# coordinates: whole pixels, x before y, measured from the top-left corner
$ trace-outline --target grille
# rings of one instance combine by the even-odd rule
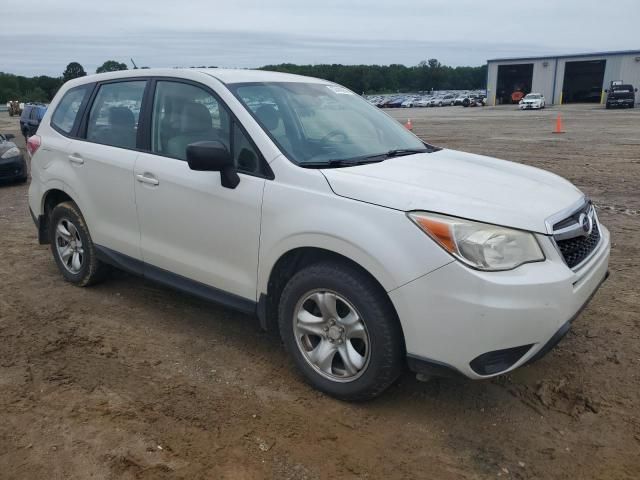
[[[593,228],[591,233],[588,237],[582,236],[564,240],[558,240],[557,245],[567,264],[571,269],[584,261],[596,248],[600,240],[600,234],[597,222],[594,218]]]
[[[570,216],[559,222],[553,225],[553,230],[556,231],[561,229],[572,225],[578,223],[580,215],[583,213],[588,214],[592,207],[592,203],[588,202],[581,208],[575,212]]]

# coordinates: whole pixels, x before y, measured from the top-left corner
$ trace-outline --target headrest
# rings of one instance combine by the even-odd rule
[[[188,133],[206,132],[212,129],[212,117],[208,109],[204,105],[194,102],[190,102],[183,105],[182,113],[180,115],[180,131],[184,133],[190,132]]]
[[[280,114],[273,106],[269,105],[262,105],[257,109],[255,113],[259,120],[267,130],[272,131],[278,128],[280,121]]]
[[[135,118],[133,113],[129,108],[125,107],[111,107],[109,110],[109,122],[111,126],[115,126],[125,128],[133,128],[135,123]]]

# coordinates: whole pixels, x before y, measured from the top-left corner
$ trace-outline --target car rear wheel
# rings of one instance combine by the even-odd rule
[[[65,280],[78,286],[87,286],[97,283],[105,278],[108,269],[107,265],[98,260],[95,248],[85,222],[76,204],[72,202],[63,202],[54,207],[51,213],[49,223],[49,238],[54,259]]]
[[[369,276],[357,269],[334,262],[313,264],[296,273],[287,284],[281,296],[279,307],[279,325],[282,338],[297,367],[314,387],[337,398],[352,401],[368,400],[380,394],[394,382],[402,371],[404,350],[401,330],[394,310],[384,291]]]

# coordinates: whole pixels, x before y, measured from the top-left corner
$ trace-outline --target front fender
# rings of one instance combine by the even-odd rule
[[[309,232],[284,238],[261,256],[258,278],[258,292],[266,293],[270,276],[277,262],[289,252],[302,248],[315,248],[329,251],[351,259],[371,274],[382,286],[387,291],[394,289],[395,282],[393,277],[386,269],[384,265],[368,252],[362,249],[345,239],[316,232]]]
[[[452,257],[415,226],[406,216],[404,212],[338,196],[329,189],[309,189],[278,182],[268,182],[265,187],[262,212],[257,294],[266,293],[269,276],[277,261],[287,252],[297,248],[312,247],[331,251],[351,259],[373,275],[386,291],[390,291],[438,268],[452,261]],[[321,181],[328,187],[322,176]]]

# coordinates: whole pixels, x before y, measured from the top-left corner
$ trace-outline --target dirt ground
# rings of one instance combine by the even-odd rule
[[[611,276],[559,346],[537,363],[491,381],[438,379],[422,384],[408,373],[379,400],[364,404],[346,404],[324,396],[305,384],[291,367],[277,339],[260,332],[257,320],[118,272],[100,286],[81,290],[62,281],[47,246],[39,246],[27,206],[27,185],[0,186],[0,479],[100,479],[229,478],[318,479],[322,478],[453,479],[513,478],[518,479],[640,479],[640,110],[610,111],[585,105],[561,108],[567,134],[552,135],[557,109],[522,113],[510,107],[465,109],[461,107],[401,110],[390,112],[404,122],[410,116],[417,133],[434,144],[509,159],[547,169],[569,178],[597,202],[601,221],[612,231]],[[17,121],[1,113],[0,130],[17,132]]]

